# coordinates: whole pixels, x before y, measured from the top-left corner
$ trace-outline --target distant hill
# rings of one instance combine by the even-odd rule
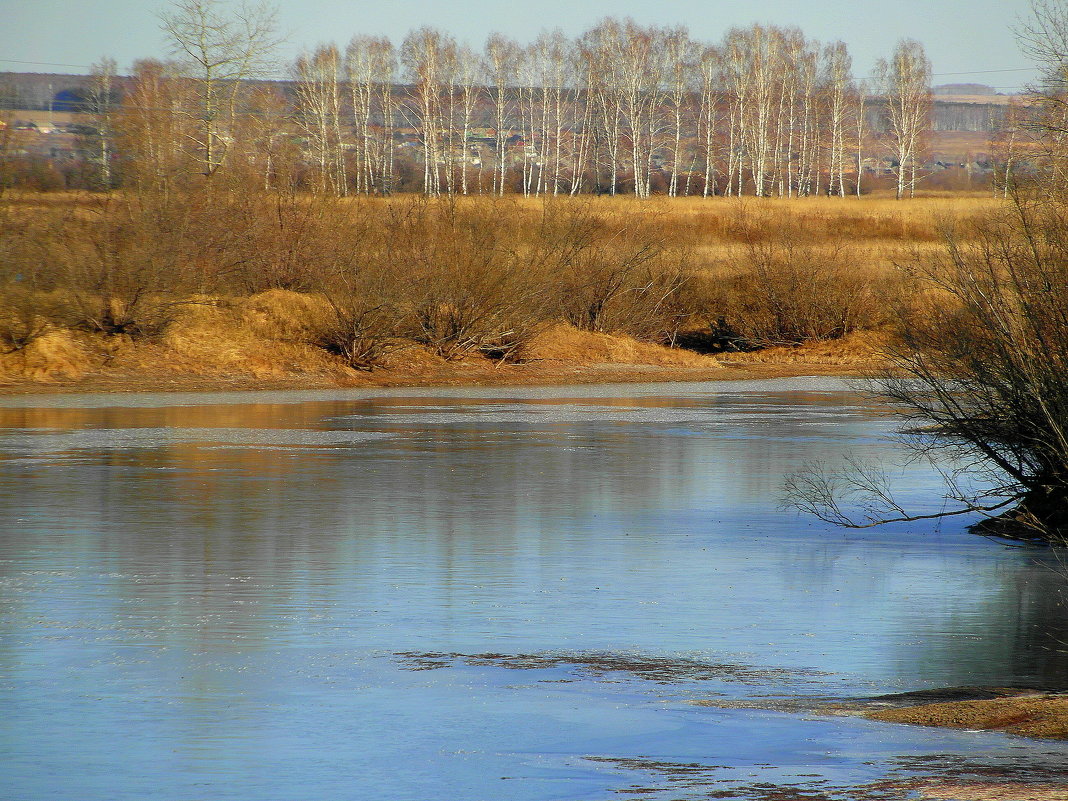
[[[933,94],[940,95],[981,96],[998,94],[994,88],[987,85],[975,83],[956,83],[952,84],[945,84],[933,87]]]

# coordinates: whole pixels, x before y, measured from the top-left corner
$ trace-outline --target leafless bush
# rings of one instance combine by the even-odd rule
[[[977,530],[1006,537],[1064,543],[1068,538],[1068,311],[1068,203],[1045,192],[1040,200],[1017,197],[1012,207],[990,217],[970,231],[950,231],[944,252],[913,265],[917,277],[934,288],[939,301],[900,321],[899,336],[889,352],[896,372],[882,383],[881,392],[923,427],[907,441],[923,456],[945,469],[947,509],[928,515],[911,515],[894,500],[888,483],[875,472],[851,464],[842,470],[809,469],[790,483],[792,505],[842,525],[865,526],[893,520],[912,520],[958,514],[985,514]]]
[[[33,291],[23,286],[10,285],[0,286],[0,353],[11,353],[22,349],[55,328],[55,299]]]
[[[396,307],[385,303],[376,305],[356,295],[343,298],[329,298],[329,311],[319,326],[314,342],[327,351],[341,357],[347,365],[355,369],[369,371],[381,365],[386,356],[405,346],[405,341],[399,334],[401,320]]]
[[[369,371],[381,365],[386,356],[410,343],[405,338],[409,313],[404,294],[407,283],[384,263],[372,257],[366,260],[356,260],[336,266],[322,287],[325,302],[322,312],[313,323],[313,344],[342,357],[347,365],[356,369]]]
[[[287,191],[270,194],[259,192],[235,194],[228,199],[227,217],[230,229],[241,232],[237,249],[240,255],[231,274],[225,277],[225,285],[236,291],[253,294],[273,289],[313,291],[321,287],[322,282],[368,247],[366,240],[381,236],[382,210],[371,201],[343,199],[324,194],[306,195]]]
[[[407,329],[410,337],[448,359],[479,351],[500,358],[507,358],[534,334],[547,317],[548,286],[541,259],[519,239],[519,210],[514,204],[498,201],[494,206],[471,204],[461,207],[451,199],[393,205],[386,254],[399,280],[406,282],[405,295],[410,312]]]
[[[573,247],[554,263],[554,273],[559,276],[557,303],[564,319],[579,329],[608,333],[625,333],[640,338],[654,340],[670,340],[689,311],[678,302],[681,290],[687,282],[684,254],[667,246],[653,223],[620,218],[597,218],[586,221],[581,210],[576,212],[582,235],[574,237]]]
[[[721,301],[721,315],[747,344],[758,347],[799,345],[805,342],[837,339],[860,328],[873,328],[885,322],[885,312],[873,274],[857,262],[857,258],[843,242],[812,244],[788,227],[782,227],[774,238],[765,232],[741,246],[731,265],[733,276],[724,283]]]
[[[43,210],[33,222],[33,233],[22,238],[7,270],[24,278],[31,288],[55,292],[59,298],[53,309],[56,324],[102,333],[141,336],[158,334],[172,320],[178,306],[194,295],[204,296],[218,292],[257,249],[257,239],[231,213],[232,209],[222,200],[206,191],[163,194],[149,192],[94,196],[67,207]]]
[[[57,222],[61,229],[47,241],[46,257],[54,270],[54,287],[62,293],[61,312],[64,324],[106,334],[155,335],[172,319],[175,303],[181,295],[192,290],[182,246],[184,218],[143,203],[142,197],[129,200],[105,197]]]

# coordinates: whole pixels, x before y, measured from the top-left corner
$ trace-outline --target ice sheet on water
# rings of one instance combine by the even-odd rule
[[[161,448],[179,444],[198,446],[301,448],[330,448],[347,446],[391,437],[389,433],[302,429],[221,428],[189,428],[150,427],[146,428],[91,428],[60,432],[40,429],[0,432],[0,453],[16,457],[82,451],[106,451]]]
[[[788,418],[811,421],[816,417],[835,418],[843,416],[839,410],[818,415],[809,410],[800,412],[792,408],[772,406],[757,408],[750,406],[743,410],[723,409],[711,417],[706,409],[666,408],[651,408],[636,406],[618,406],[608,407],[573,404],[547,405],[483,405],[476,408],[439,406],[414,406],[375,415],[375,423],[410,425],[416,417],[420,425],[545,425],[594,423],[598,424],[613,423],[636,425],[688,425],[718,428],[727,425],[758,422],[771,419],[781,422]],[[348,424],[364,419],[364,415],[345,415],[333,418],[331,422]]]
[[[133,393],[102,393],[0,396],[0,408],[155,408],[187,406],[259,404],[292,404],[387,398],[465,398],[480,399],[505,397],[518,399],[531,398],[559,399],[637,397],[664,395],[675,396],[769,392],[817,392],[834,393],[862,391],[866,385],[865,381],[827,377],[794,377],[796,378],[662,383],[575,385],[520,387],[438,387],[262,391]]]

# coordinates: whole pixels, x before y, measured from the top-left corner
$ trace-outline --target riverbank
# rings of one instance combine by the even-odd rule
[[[904,205],[886,197],[782,199],[755,204],[739,199],[661,199],[639,203],[627,198],[555,200],[468,198],[442,203],[412,197],[384,199],[257,195],[189,190],[163,200],[131,194],[15,193],[0,204],[0,234],[7,234],[0,288],[0,392],[333,387],[698,380],[723,367],[742,371],[718,378],[864,373],[874,354],[867,340],[913,314],[927,314],[931,288],[898,267],[941,253],[944,222],[951,219],[962,237],[1003,204],[985,193],[931,194]],[[811,343],[805,346],[717,356],[646,344],[670,339],[689,348],[712,350],[726,343]]]
[[[779,378],[807,375],[863,376],[881,369],[877,339],[867,333],[836,340],[748,353],[705,354],[643,342],[625,336],[586,332],[558,324],[540,333],[517,361],[504,362],[476,355],[450,361],[414,344],[389,354],[381,367],[371,371],[355,370],[324,350],[296,342],[279,340],[265,342],[237,335],[224,341],[194,328],[152,342],[125,337],[101,338],[61,331],[41,338],[20,351],[0,356],[0,395],[99,392],[261,390],[395,387],[406,386],[485,386],[638,383]]]

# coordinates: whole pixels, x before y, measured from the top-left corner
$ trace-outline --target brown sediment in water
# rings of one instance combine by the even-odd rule
[[[819,672],[793,669],[760,668],[740,663],[707,661],[682,657],[663,657],[613,652],[558,652],[506,654],[502,653],[476,653],[403,651],[392,654],[404,669],[418,671],[444,669],[461,665],[476,667],[489,666],[513,670],[543,670],[562,668],[598,678],[605,678],[614,674],[627,674],[632,677],[657,684],[672,685],[680,682],[716,680],[755,684],[762,684],[772,681],[792,683],[806,681],[825,674]]]
[[[662,795],[667,789],[685,798],[730,799],[745,801],[1067,801],[1068,785],[1062,782],[1063,770],[1028,764],[1026,760],[1018,764],[1002,764],[993,759],[990,763],[941,755],[907,757],[894,760],[888,768],[889,778],[863,784],[837,784],[824,778],[818,773],[798,775],[789,781],[769,776],[766,781],[759,778],[761,770],[775,771],[777,766],[770,764],[751,765],[751,781],[730,778],[731,767],[697,762],[677,762],[647,757],[587,756],[585,760],[643,774],[647,777],[616,792],[631,795]],[[1036,779],[1035,772],[1050,774],[1046,779]]]
[[[701,798],[755,801],[1022,801],[1068,801],[1068,766],[1050,762],[1050,756],[971,758],[942,754],[898,757],[890,762],[887,779],[859,785],[836,785],[816,774],[791,780],[741,781],[729,776],[730,767],[697,761],[678,762],[646,756],[587,755],[586,760],[646,775],[618,792],[632,795],[659,794],[669,790],[681,793],[699,793]],[[659,684],[709,680],[765,683],[772,672],[744,665],[615,653],[549,653],[523,654],[432,652],[405,651],[392,655],[408,670],[423,671],[462,666],[490,666],[516,670],[566,669],[605,680],[620,673]],[[787,698],[709,699],[693,702],[698,705],[724,708],[763,709],[804,714],[827,714],[877,717],[888,712],[906,712],[938,706],[952,707],[972,703],[1033,703],[1052,696],[1026,688],[952,687],[854,699]],[[774,770],[776,765],[753,765],[753,771]],[[775,671],[776,682],[790,678],[785,671]],[[803,681],[811,677],[802,672],[793,678]],[[884,707],[873,714],[874,706]]]
[[[801,697],[733,700],[727,699],[709,699],[694,701],[699,706],[760,709],[807,714],[864,717],[875,721],[979,731],[997,731],[1025,737],[1068,740],[1068,694],[1027,688],[962,686],[931,689],[852,699],[806,698]]]
[[[1026,737],[1068,740],[1068,696],[1057,694],[1023,694],[1017,696],[923,704],[900,708],[868,712],[865,716],[878,721],[968,730],[981,730],[998,731]]]
[[[912,789],[923,799],[946,801],[1066,801],[1068,797],[1068,785],[1036,784],[1028,783],[990,784],[969,782],[971,783],[941,783],[930,785],[919,784]]]
[[[1068,768],[1055,753],[1032,752],[1019,755],[1009,754],[988,758],[941,754],[900,757],[895,760],[895,772],[904,771],[915,775],[908,779],[892,778],[879,784],[885,787],[896,788],[906,793],[896,797],[917,799],[921,801],[1066,801],[1068,797]]]
[[[757,785],[709,793],[708,798],[742,798],[754,801],[905,801],[1068,801],[1068,767],[1053,753],[1029,752],[1025,755],[998,755],[987,758],[942,754],[897,757],[885,780],[859,786],[835,787],[823,783],[816,787]],[[1068,694],[1033,689],[966,686],[941,688],[853,699],[803,698],[708,699],[693,702],[699,706],[770,710],[795,714],[863,717],[884,722],[905,723],[977,731],[998,731],[1031,738],[1068,739]]]

